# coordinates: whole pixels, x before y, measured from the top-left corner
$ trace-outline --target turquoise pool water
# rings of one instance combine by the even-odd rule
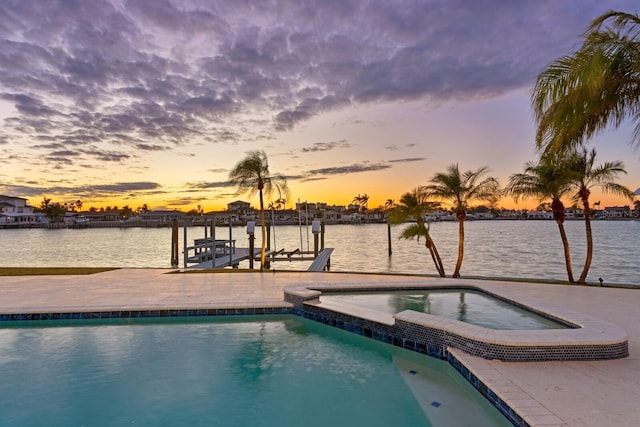
[[[349,292],[323,293],[320,297],[321,302],[337,301],[344,303],[392,314],[398,313],[405,310],[413,310],[460,321],[491,329],[516,330],[541,329],[556,329],[567,328],[566,325],[544,317],[482,292],[470,290],[462,290],[435,289],[427,290],[382,291],[372,292]]]
[[[511,424],[447,363],[293,316],[261,316],[236,318],[194,318],[88,322],[73,321],[62,324],[40,322],[18,327],[14,324],[0,328],[0,417],[3,426],[63,425],[68,426],[275,426],[298,425],[318,426],[337,425],[400,426],[506,426]]]

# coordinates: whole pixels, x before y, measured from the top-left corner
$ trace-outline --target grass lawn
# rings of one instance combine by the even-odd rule
[[[117,268],[104,268],[82,267],[4,267],[0,267],[0,276],[20,276],[43,275],[85,275],[114,270]]]

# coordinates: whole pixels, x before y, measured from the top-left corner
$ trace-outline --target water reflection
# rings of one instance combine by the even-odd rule
[[[438,291],[438,294],[433,295],[427,291],[423,291],[419,294],[395,294],[388,297],[388,304],[389,312],[397,313],[406,310],[411,310],[431,314],[438,315],[449,310],[443,305],[450,305],[453,297],[457,295],[458,304],[451,307],[454,307],[453,313],[455,314],[455,319],[466,323],[468,306],[466,302],[466,291]],[[440,293],[447,293],[447,297],[444,298],[438,295]]]
[[[465,302],[465,292],[460,292],[459,295],[459,306],[458,304],[459,310],[459,316],[458,320],[465,322],[467,320],[466,316],[467,312],[467,306]]]
[[[564,328],[565,326],[546,318],[480,292],[466,289],[462,290],[449,290],[442,289],[434,290],[396,291],[340,293],[323,293],[320,297],[320,302],[338,301],[343,304],[347,304],[393,314],[406,310],[411,310],[448,318],[492,329],[549,329]]]

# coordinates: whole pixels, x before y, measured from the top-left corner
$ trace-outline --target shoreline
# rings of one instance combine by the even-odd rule
[[[78,224],[52,223],[0,224],[0,230],[11,229],[78,229],[111,228],[171,228],[174,224],[169,221],[101,221],[97,222],[90,222]],[[466,219],[465,222],[473,222],[480,221],[484,222],[499,221],[521,221],[525,222],[538,221],[551,222],[556,220],[550,218],[523,218],[497,217],[495,218],[482,218]],[[328,226],[337,225],[347,225],[360,226],[372,224],[386,224],[386,220],[371,220],[366,222],[340,221],[325,221],[324,225]],[[640,218],[632,217],[625,217],[623,218],[592,218],[591,222],[627,222],[640,221]],[[300,226],[304,227],[311,226],[311,224],[300,224],[295,221],[281,221],[279,222],[268,222],[266,226]],[[205,222],[199,221],[194,221],[185,225],[188,227],[203,227]],[[247,225],[247,221],[240,221],[231,224],[232,227],[243,227]],[[456,219],[451,220],[435,219],[430,221],[431,223],[450,222],[456,222]],[[564,222],[584,221],[584,218],[566,218]],[[229,223],[216,223],[216,227],[229,227]],[[184,227],[185,223],[180,223],[178,227]],[[401,224],[395,224],[393,226],[403,225]]]

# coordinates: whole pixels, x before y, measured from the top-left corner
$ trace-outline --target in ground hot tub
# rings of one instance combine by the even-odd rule
[[[390,314],[395,314],[407,310],[416,311],[459,321],[490,329],[510,330],[557,329],[575,328],[576,326],[557,320],[481,291],[467,288],[425,289],[386,291],[332,292],[323,292],[319,298],[321,303],[336,303],[356,306]]]
[[[285,300],[293,304],[295,313],[308,318],[362,335],[443,359],[448,357],[448,348],[456,348],[474,356],[506,361],[593,360],[622,358],[628,356],[628,337],[623,329],[610,323],[561,307],[544,304],[536,299],[507,290],[489,281],[433,279],[419,281],[415,285],[355,284],[298,285],[285,288]],[[416,311],[417,304],[406,306],[395,303],[389,308],[388,299],[396,292],[414,295],[435,290],[440,292],[447,290],[459,300],[464,292],[464,305],[468,307],[470,292],[485,296],[489,295],[509,304],[554,322],[556,327],[548,328],[537,327],[516,329],[505,327],[491,328],[425,312],[426,300],[420,304],[422,311]],[[338,292],[348,294],[365,292],[371,295],[378,294],[386,307],[359,305],[338,296],[330,297]]]

